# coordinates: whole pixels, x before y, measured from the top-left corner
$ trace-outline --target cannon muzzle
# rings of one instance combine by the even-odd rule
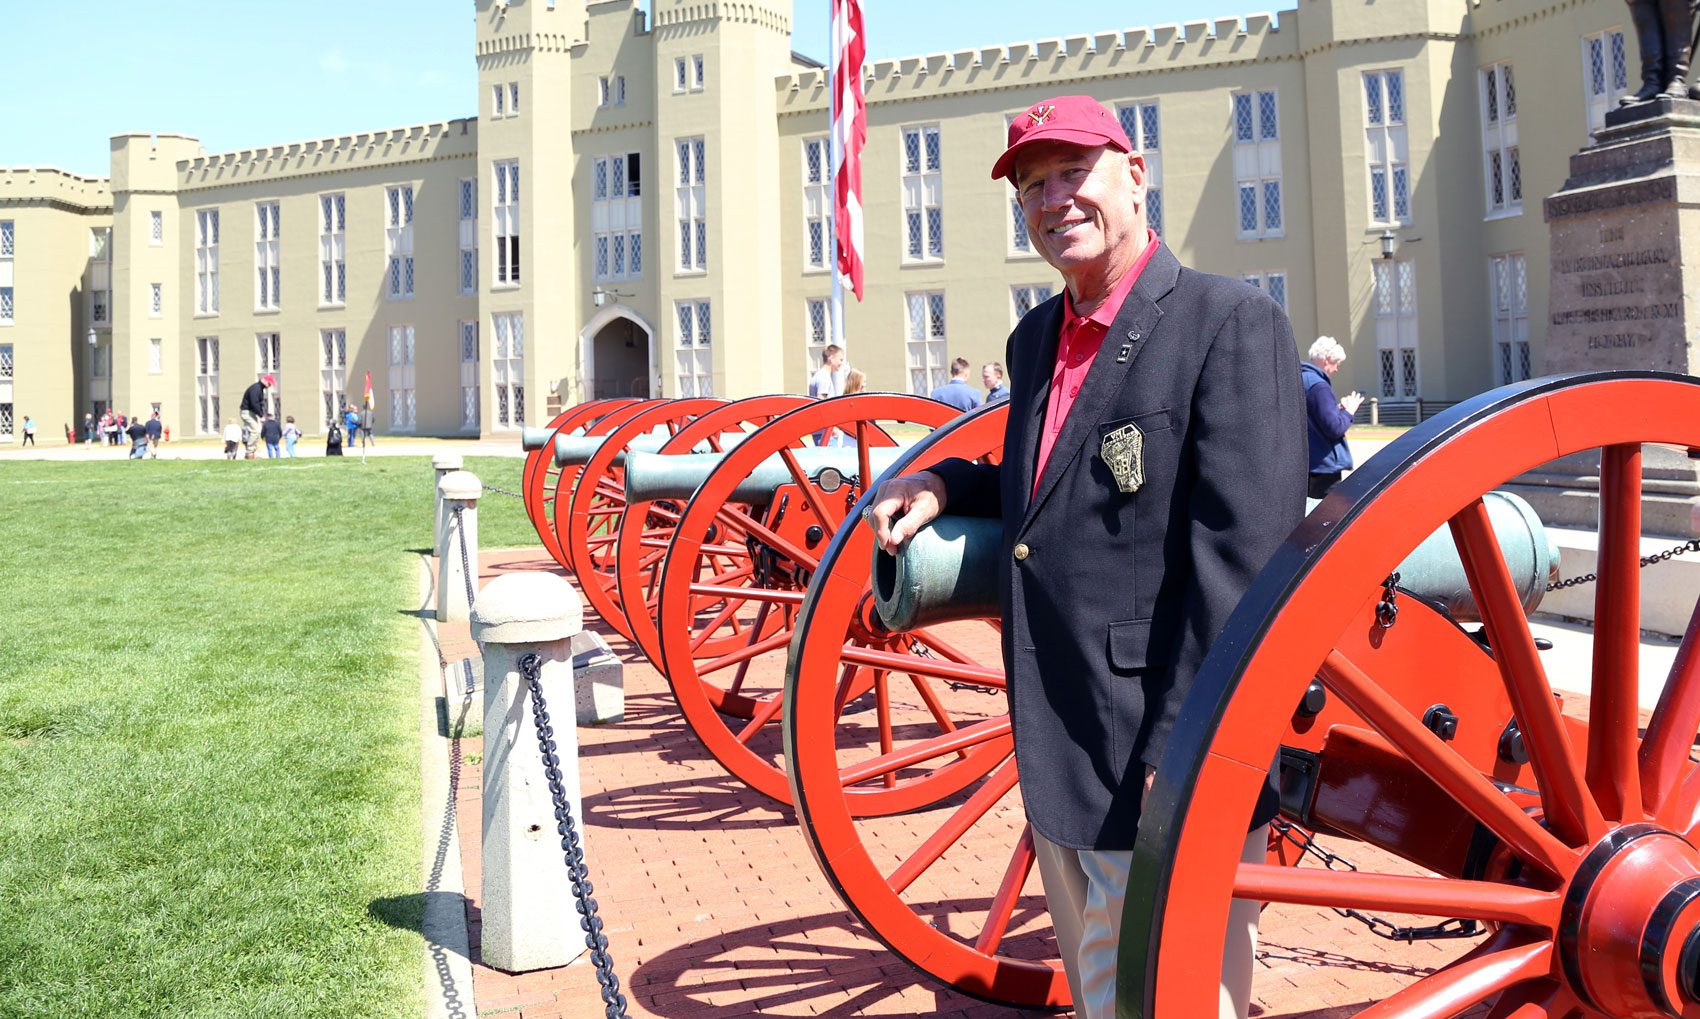
[[[606,439],[602,436],[588,436],[560,435],[555,438],[555,463],[560,467],[583,466],[597,453]],[[665,432],[651,432],[636,436],[627,444],[626,451],[638,450],[648,452],[661,448],[672,435]],[[615,459],[614,466],[623,466],[625,453],[621,453]]]
[[[999,614],[1000,571],[1007,559],[1003,548],[1000,519],[941,516],[911,538],[895,557],[874,548],[872,578],[876,610],[887,627],[898,632],[961,619],[994,618]],[[1491,491],[1483,498],[1526,614],[1540,605],[1548,583],[1556,578],[1560,551],[1529,504],[1515,495]],[[1400,588],[1439,606],[1460,622],[1478,622],[1480,616],[1448,528],[1442,527],[1427,537],[1397,568]]]
[[[521,441],[522,449],[527,452],[541,450],[548,442],[553,430],[545,428],[525,427],[521,433]]]
[[[627,503],[661,500],[685,500],[691,497],[723,459],[724,453],[665,454],[634,452],[627,457],[625,476]],[[730,498],[733,503],[767,504],[777,488],[795,480],[780,455],[774,454],[759,464],[753,472],[740,482]],[[853,448],[827,447],[805,447],[791,450],[799,465],[809,478],[818,479],[824,470],[832,469],[847,479],[859,473],[858,451]],[[906,445],[869,448],[870,468],[876,476],[881,475],[909,449]]]

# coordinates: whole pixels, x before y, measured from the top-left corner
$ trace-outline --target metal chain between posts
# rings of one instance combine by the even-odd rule
[[[606,1019],[624,1019],[627,1015],[627,1000],[621,992],[601,920],[576,826],[566,794],[549,715],[540,685],[542,659],[533,651],[519,658],[518,665],[529,692],[537,735],[564,855],[576,904],[604,1002]]]
[[[1700,538],[1685,541],[1667,550],[1639,558],[1640,568],[1644,568],[1690,552],[1700,552]],[[1545,590],[1551,592],[1577,586],[1595,581],[1598,577],[1594,572],[1555,582],[1548,585]]]
[[[522,494],[509,491],[486,484],[483,487],[483,491],[487,493],[493,493],[523,500],[524,496]]]
[[[1473,919],[1453,918],[1429,926],[1400,926],[1383,917],[1348,908],[1331,907],[1337,914],[1361,923],[1373,934],[1386,940],[1410,943],[1420,940],[1438,940],[1467,938],[1484,934],[1484,929]],[[1279,837],[1297,847],[1301,853],[1315,856],[1326,869],[1357,871],[1357,867],[1348,860],[1320,846],[1313,835],[1288,822],[1277,819],[1270,824]]]

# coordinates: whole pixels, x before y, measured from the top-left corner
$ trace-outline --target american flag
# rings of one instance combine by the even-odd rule
[[[834,47],[832,62],[834,163],[833,168],[837,268],[848,279],[859,301],[863,296],[863,229],[861,155],[868,135],[862,73],[865,50],[863,14],[859,0],[832,0]]]

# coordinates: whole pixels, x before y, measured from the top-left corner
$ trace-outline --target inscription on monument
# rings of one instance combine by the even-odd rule
[[[1675,368],[1686,361],[1686,303],[1681,278],[1680,251],[1663,235],[1656,219],[1633,207],[1559,219],[1552,223],[1553,253],[1548,322],[1547,371],[1554,372],[1611,368]]]

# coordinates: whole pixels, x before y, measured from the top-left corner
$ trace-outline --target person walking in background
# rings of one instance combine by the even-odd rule
[[[25,446],[35,445],[36,425],[28,415],[24,415],[22,428],[23,434],[22,445]]]
[[[264,418],[260,431],[261,438],[266,448],[266,455],[268,459],[280,458],[280,444],[282,440],[282,429],[274,415],[267,413]]]
[[[326,435],[326,442],[325,457],[343,457],[343,447],[344,441],[342,428],[337,418],[333,416],[329,424]]]
[[[866,385],[866,374],[860,370],[851,368],[846,373],[842,395],[848,396],[864,392]],[[840,428],[834,428],[831,435],[824,444],[829,447],[848,448],[856,448],[857,444],[854,434]]]
[[[132,443],[129,459],[134,460],[145,459],[148,451],[148,438],[146,426],[139,417],[130,417],[125,433]]]
[[[846,360],[842,347],[836,344],[829,344],[824,348],[821,366],[811,379],[809,385],[809,396],[814,399],[825,399],[845,394],[847,377]]]
[[[297,441],[303,434],[300,428],[296,425],[294,417],[291,415],[286,417],[282,432],[286,453],[289,458],[296,458],[295,449]]]
[[[149,454],[151,458],[157,458],[157,452],[162,440],[163,427],[158,410],[154,411],[145,425],[149,443]]]
[[[267,390],[275,386],[275,377],[268,372],[245,390],[239,409],[239,413],[242,426],[242,438],[246,459],[252,460],[256,458],[261,426],[267,413],[266,400]]]
[[[351,402],[343,416],[344,430],[345,434],[343,441],[345,445],[354,445],[358,440],[360,424],[360,417],[357,405]]]
[[[375,432],[374,427],[375,419],[374,410],[369,406],[361,408],[358,419],[361,436],[361,443],[362,449],[369,444],[375,447]]]
[[[1005,376],[1004,366],[1000,362],[993,361],[983,366],[982,371],[982,382],[987,391],[984,402],[990,403],[1009,398],[1009,390],[1004,380]]]
[[[1347,356],[1343,348],[1332,336],[1319,336],[1309,349],[1308,361],[1299,367],[1305,398],[1309,454],[1308,497],[1321,499],[1355,464],[1345,436],[1364,397],[1356,390],[1336,400],[1329,379],[1338,371]]]
[[[224,450],[226,459],[236,460],[238,447],[243,442],[244,430],[236,419],[229,419],[223,433],[225,444]]]
[[[84,417],[82,430],[84,436],[85,442],[91,445],[95,443],[97,431],[97,423],[92,412],[86,412]]]
[[[981,405],[982,397],[967,381],[970,364],[965,358],[959,356],[953,359],[950,366],[951,377],[949,381],[933,390],[930,394],[930,398],[965,412],[975,409]]]
[[[116,418],[113,412],[109,409],[103,412],[101,419],[101,430],[106,445],[113,446],[118,445],[118,430]]]

